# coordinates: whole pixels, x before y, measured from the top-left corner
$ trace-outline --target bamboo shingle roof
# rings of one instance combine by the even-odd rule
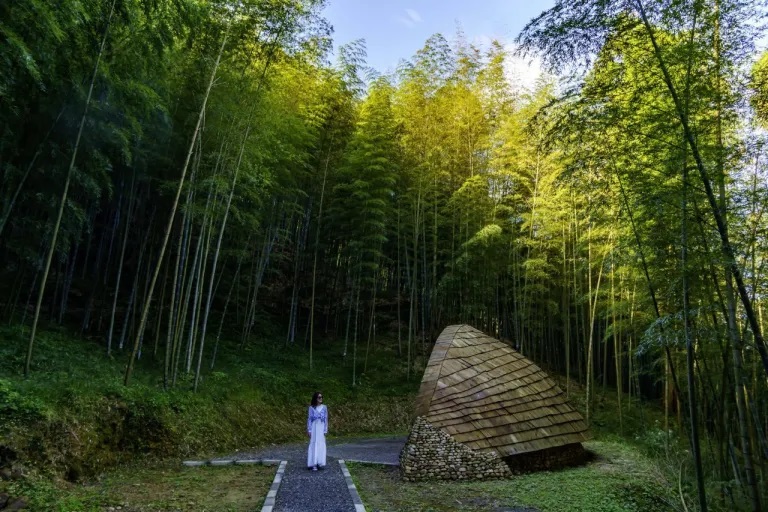
[[[455,440],[481,452],[495,451],[501,458],[583,442],[588,439],[587,427],[581,415],[568,402],[565,394],[543,370],[509,346],[467,325],[454,325],[446,328],[437,339],[423,377],[416,405],[416,413],[447,433]]]

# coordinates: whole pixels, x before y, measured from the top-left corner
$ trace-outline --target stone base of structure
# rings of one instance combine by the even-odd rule
[[[494,453],[483,453],[475,451],[456,441],[448,434],[435,427],[422,417],[416,417],[409,437],[400,455],[400,465],[402,477],[406,481],[445,480],[482,480],[504,478],[511,476],[512,472],[507,464]]]
[[[495,453],[485,453],[476,451],[456,441],[448,434],[436,427],[420,416],[414,422],[408,439],[400,455],[400,467],[403,480],[408,481],[455,480],[484,480],[509,478],[516,474],[545,470],[551,470],[580,465],[591,459],[591,452],[585,450],[581,444],[577,443],[501,458]]]

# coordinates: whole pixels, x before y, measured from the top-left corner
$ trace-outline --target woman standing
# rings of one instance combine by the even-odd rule
[[[310,441],[308,452],[307,467],[311,470],[315,471],[319,469],[324,469],[326,464],[326,447],[325,436],[328,431],[328,412],[326,407],[323,403],[323,396],[321,392],[315,392],[312,397],[311,404],[308,411],[307,430]]]

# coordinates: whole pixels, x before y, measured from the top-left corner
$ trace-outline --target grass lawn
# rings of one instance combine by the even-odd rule
[[[81,484],[63,484],[57,487],[37,485],[33,488],[12,490],[16,496],[25,495],[30,501],[31,510],[46,512],[94,512],[98,511],[145,512],[177,511],[188,512],[242,512],[260,510],[278,467],[261,465],[204,467],[184,467],[177,463],[148,467],[128,466],[106,473],[98,480]]]
[[[409,512],[481,511],[602,512],[635,512],[675,510],[676,503],[669,484],[650,461],[630,446],[616,442],[591,441],[584,446],[596,454],[595,460],[586,466],[553,472],[542,472],[518,476],[512,479],[483,482],[431,482],[409,483],[401,481],[398,468],[355,463],[347,463],[368,512],[386,511]]]

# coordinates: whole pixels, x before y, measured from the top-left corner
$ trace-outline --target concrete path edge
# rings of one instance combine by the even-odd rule
[[[277,470],[275,476],[265,499],[261,512],[272,512],[275,504],[275,500],[287,465],[287,461],[281,461]]]
[[[191,460],[183,461],[182,464],[189,467],[212,466],[237,465],[259,464],[266,465],[278,465],[284,461],[273,459],[211,459],[207,460]]]
[[[344,476],[347,486],[355,508],[355,512],[367,512],[363,504],[359,494],[353,481],[350,473],[343,459],[339,459],[338,461],[341,467],[342,472]],[[265,512],[271,512],[269,511],[262,511]]]

